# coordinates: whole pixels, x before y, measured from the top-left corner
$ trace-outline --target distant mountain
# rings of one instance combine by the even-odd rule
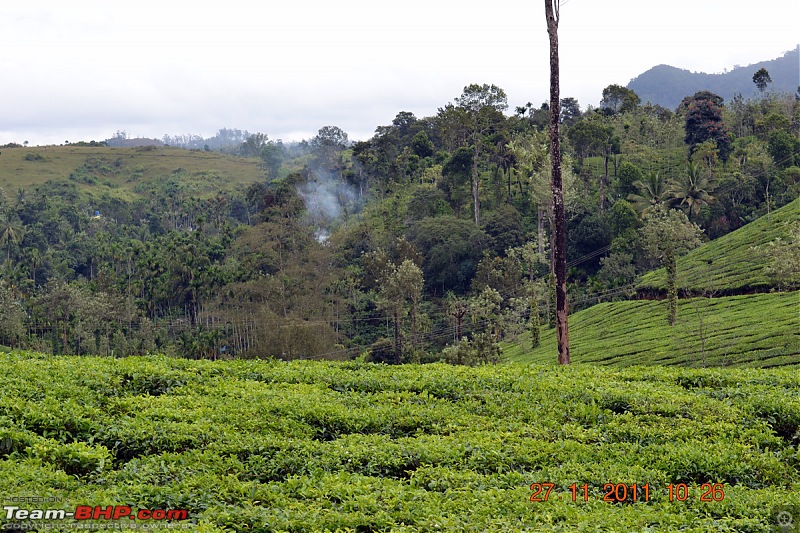
[[[769,73],[772,80],[768,90],[795,94],[800,84],[800,45],[795,49],[787,52],[779,58],[742,67],[738,66],[731,71],[720,74],[694,73],[687,70],[665,65],[658,65],[631,80],[627,87],[637,93],[643,102],[649,102],[674,110],[685,96],[692,95],[701,90],[708,90],[722,96],[726,102],[731,101],[735,93],[741,93],[745,98],[756,95],[757,90],[752,80],[753,74],[761,68],[765,68]]]

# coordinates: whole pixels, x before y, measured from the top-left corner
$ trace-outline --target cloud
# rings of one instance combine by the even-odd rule
[[[402,110],[429,117],[471,83],[492,83],[506,90],[511,108],[529,101],[537,105],[548,99],[549,75],[547,37],[542,6],[519,0],[498,0],[490,5],[474,0],[339,1],[307,0],[259,4],[244,0],[233,0],[211,7],[184,0],[143,0],[135,2],[41,0],[8,4],[0,21],[1,67],[5,78],[0,93],[4,105],[2,144],[30,134],[32,142],[64,138],[65,132],[88,132],[89,138],[105,138],[120,128],[148,137],[179,133],[213,134],[223,126],[265,132],[273,138],[311,137],[322,125],[338,125],[354,139],[366,138]],[[639,0],[570,0],[563,5],[560,29],[562,96],[576,97],[582,106],[599,104],[602,88],[613,83],[623,84],[658,63],[712,72],[777,56],[795,45],[800,6],[795,0],[764,0],[757,11],[741,0],[724,3],[681,0],[653,9],[642,9]]]

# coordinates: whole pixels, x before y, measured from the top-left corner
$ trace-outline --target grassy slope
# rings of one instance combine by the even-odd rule
[[[665,301],[627,301],[599,304],[570,316],[570,347],[573,362],[622,365],[649,364],[703,366],[702,336],[705,338],[705,364],[709,366],[734,366],[763,367],[800,364],[800,291],[783,293],[746,295],[711,299],[701,298],[680,301],[678,321],[674,327],[669,327],[666,320],[667,310]],[[542,331],[541,347],[531,350],[526,336],[517,344],[505,346],[504,353],[514,361],[523,362],[556,363],[556,343],[554,329]]]
[[[779,505],[794,504],[800,512],[800,473],[796,446],[800,424],[800,380],[793,369],[747,370],[708,370],[644,367],[621,370],[582,364],[566,367],[511,365],[470,368],[439,365],[390,367],[355,363],[234,361],[218,362],[157,358],[53,357],[19,353],[0,355],[0,499],[12,496],[55,497],[49,507],[73,509],[77,505],[131,505],[135,508],[188,509],[193,531],[482,531],[505,532],[639,531],[688,532],[768,531]],[[605,483],[650,485],[650,502],[609,503],[601,500]],[[702,504],[700,483],[723,483],[724,498]],[[549,501],[531,502],[531,483],[554,483]],[[690,487],[687,501],[669,501],[667,484],[684,482]],[[571,501],[569,485],[588,485],[589,501]]]
[[[800,198],[789,204],[733,232],[708,243],[679,259],[678,264],[678,287],[702,291],[719,291],[769,287],[771,283],[764,273],[763,269],[768,259],[762,254],[752,250],[752,247],[764,244],[785,235],[784,223],[800,219]],[[665,274],[662,268],[643,276],[639,289],[663,289],[665,285]]]
[[[190,178],[215,181],[214,186],[228,188],[238,183],[251,183],[264,178],[264,172],[259,166],[258,160],[230,156],[214,152],[189,151],[183,149],[162,147],[154,150],[143,148],[119,148],[72,146],[60,146],[2,149],[0,156],[0,185],[10,196],[20,188],[29,188],[50,180],[65,179],[88,163],[96,168],[90,172],[102,182],[107,180],[118,195],[130,195],[136,186],[171,175],[177,171],[183,170]],[[30,153],[33,160],[25,160]],[[92,188],[87,185],[80,185],[85,189]]]

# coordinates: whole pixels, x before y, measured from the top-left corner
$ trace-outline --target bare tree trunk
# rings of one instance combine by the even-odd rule
[[[545,210],[541,205],[537,205],[537,228],[538,232],[537,247],[538,253],[544,256],[545,250],[544,220]]]
[[[604,161],[604,176],[600,177],[599,198],[599,208],[601,215],[604,211],[605,197],[605,186],[609,181],[609,162],[610,152],[608,144],[606,147]]]
[[[553,0],[545,0],[545,7],[550,46],[550,111],[549,134],[550,138],[552,174],[551,185],[553,196],[554,224],[554,263],[553,268],[556,279],[556,318],[558,353],[558,362],[562,365],[570,364],[568,325],[568,307],[566,289],[566,229],[562,185],[559,129],[560,109],[558,41],[557,31],[559,19],[559,8],[557,0],[554,10]]]
[[[479,187],[479,181],[478,158],[479,154],[478,145],[478,140],[475,139],[473,158],[473,170],[472,168],[473,180],[472,189],[474,204],[474,218],[476,225],[480,225]]]

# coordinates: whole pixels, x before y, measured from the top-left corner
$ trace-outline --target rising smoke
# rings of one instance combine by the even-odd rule
[[[297,192],[305,203],[307,220],[315,229],[315,237],[320,244],[326,242],[332,229],[341,224],[346,224],[351,216],[360,210],[360,199],[355,188],[344,182],[336,174],[320,169],[312,169],[312,177],[309,181],[298,187]]]

